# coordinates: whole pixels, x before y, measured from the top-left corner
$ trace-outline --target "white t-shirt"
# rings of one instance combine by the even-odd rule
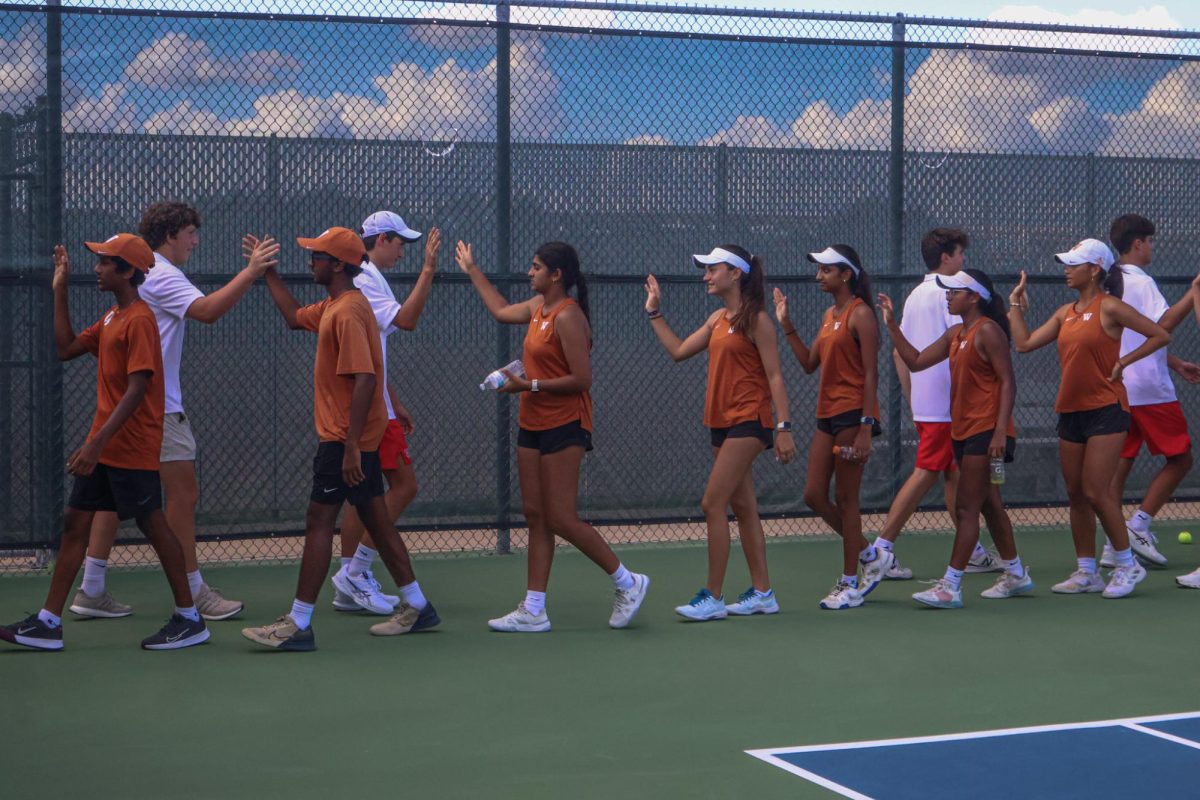
[[[376,319],[379,330],[383,357],[384,379],[384,398],[389,420],[396,417],[387,386],[387,337],[397,330],[393,324],[396,314],[401,310],[401,304],[397,301],[390,285],[377,266],[369,261],[362,264],[362,271],[354,280],[355,285],[369,302]]]
[[[1168,353],[1166,348],[1161,348],[1148,356],[1126,367],[1123,373],[1123,379],[1131,406],[1142,406],[1176,401],[1177,396],[1167,363]],[[1168,309],[1169,305],[1151,277],[1139,267],[1122,263],[1124,290],[1122,299],[1137,311],[1156,323]],[[1122,335],[1120,352],[1123,357],[1145,342],[1145,337],[1127,327]]]
[[[952,326],[960,323],[960,318],[949,314],[945,290],[935,283],[935,273],[928,273],[917,287],[906,298],[903,308],[900,327],[906,339],[919,351],[936,341]],[[914,422],[950,422],[950,393],[951,383],[949,362],[946,360],[925,370],[911,373],[911,405]]]
[[[163,362],[166,413],[182,413],[183,409],[180,382],[180,368],[185,332],[186,312],[193,302],[205,296],[185,275],[180,269],[156,252],[154,266],[149,270],[143,283],[139,288],[140,296],[154,312],[160,333]]]

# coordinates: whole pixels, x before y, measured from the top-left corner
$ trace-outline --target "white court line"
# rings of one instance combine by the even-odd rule
[[[1200,711],[1151,716],[1000,729],[949,734],[782,748],[764,748],[743,751],[749,755],[852,800],[873,800],[873,798],[790,763],[777,756],[784,754],[822,752],[967,740],[1027,734],[1115,727],[1121,727],[1200,750],[1200,743],[1150,728],[1139,724],[1200,718]]]
[[[1122,726],[1128,729],[1186,746],[1195,749],[1200,750],[1200,742],[1181,737],[1151,728],[1145,727],[1136,723],[1128,723]]]

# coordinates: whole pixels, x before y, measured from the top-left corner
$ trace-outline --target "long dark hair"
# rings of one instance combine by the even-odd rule
[[[558,240],[542,244],[536,251],[535,255],[552,271],[560,271],[563,277],[563,285],[569,296],[571,288],[575,288],[575,299],[590,324],[590,313],[586,280],[581,270],[577,251],[572,245]]]
[[[733,265],[728,265],[739,273],[739,283],[741,302],[738,310],[731,320],[732,327],[740,333],[749,335],[753,328],[758,315],[765,307],[765,284],[762,258],[737,245],[731,244],[719,244],[718,248],[726,250],[744,259],[752,268],[748,274]]]
[[[1121,268],[1114,264],[1104,275],[1101,281],[1101,288],[1110,295],[1119,299],[1123,297],[1123,272]]]
[[[970,268],[966,268],[961,271],[970,276],[983,286],[990,293],[990,298],[986,301],[981,298],[978,306],[982,315],[990,319],[1000,327],[1010,342],[1012,337],[1009,322],[1003,308],[1003,304],[997,293],[989,276],[981,270]]]
[[[830,247],[851,262],[857,270],[851,269],[843,264],[836,265],[840,269],[844,269],[850,272],[849,286],[853,295],[859,298],[874,312],[875,308],[875,302],[868,274],[862,264],[860,256],[852,246],[845,244],[835,244]]]

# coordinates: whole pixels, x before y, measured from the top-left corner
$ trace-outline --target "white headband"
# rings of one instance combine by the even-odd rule
[[[751,272],[751,265],[743,258],[727,250],[717,247],[706,255],[693,255],[692,259],[696,266],[704,267],[721,263],[727,263],[737,268],[747,275]]]
[[[984,286],[967,273],[961,271],[952,276],[934,276],[938,285],[945,289],[960,289],[972,291],[980,296],[985,302],[991,300],[992,294]]]
[[[858,277],[860,273],[860,268],[851,263],[844,255],[832,247],[828,247],[819,253],[807,253],[806,258],[812,262],[827,265],[843,265],[851,269],[855,276]]]

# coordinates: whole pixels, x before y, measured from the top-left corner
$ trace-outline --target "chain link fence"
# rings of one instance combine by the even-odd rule
[[[592,292],[597,450],[585,460],[579,507],[614,542],[689,541],[705,536],[698,504],[712,460],[702,419],[704,359],[674,364],[662,353],[641,312],[643,275],[652,270],[664,283],[666,317],[677,332],[689,332],[712,310],[687,256],[735,241],[764,256],[769,282],[788,293],[803,336],[812,337],[825,304],[802,254],[840,240],[858,248],[877,287],[899,301],[920,279],[919,237],[936,224],[964,227],[973,236],[968,261],[1007,287],[1021,268],[1031,272],[1034,321],[1069,299],[1050,255],[1089,235],[1104,239],[1112,217],[1137,210],[1160,227],[1153,271],[1171,301],[1187,289],[1200,237],[1195,191],[1200,175],[1200,34],[987,22],[592,3],[422,3],[184,0],[170,4],[130,1],[5,6],[0,12],[0,471],[0,573],[36,568],[52,554],[69,483],[61,465],[87,432],[94,406],[94,362],[54,360],[49,252],[54,242],[66,242],[77,266],[70,299],[77,328],[109,305],[87,274],[82,242],[132,229],[150,202],[179,198],[200,209],[202,242],[186,269],[203,292],[215,291],[241,266],[241,234],[272,234],[284,243],[281,271],[302,301],[321,296],[293,239],[392,208],[421,230],[439,226],[449,242],[419,329],[391,337],[389,372],[418,426],[411,443],[422,491],[400,522],[414,548],[423,552],[504,551],[524,545],[514,461],[516,404],[475,388],[485,374],[519,354],[523,330],[496,326],[452,262],[453,241],[471,241],[485,270],[513,300],[527,296],[525,269],[539,242],[562,238],[578,246]],[[181,382],[199,445],[201,559],[209,563],[298,558],[312,452],[311,371],[314,337],[285,329],[264,289],[256,288],[216,325],[189,324]],[[1052,406],[1060,375],[1053,351],[1017,357],[1019,453],[1005,490],[1019,525],[1061,525],[1066,521]],[[880,362],[884,430],[868,466],[863,501],[874,527],[913,464],[916,436],[886,347]],[[804,459],[785,467],[764,456],[755,468],[769,536],[823,533],[800,499]],[[782,360],[802,448],[815,403],[816,376],[804,376],[785,348]],[[1196,516],[1200,475],[1192,475],[1166,513]],[[418,246],[389,277],[402,300],[416,277]],[[128,528],[117,562],[148,563],[152,555]],[[936,490],[914,528],[950,527]],[[1178,331],[1172,353],[1200,361],[1195,325]],[[1143,457],[1129,480],[1129,497],[1139,496],[1158,465]],[[1186,414],[1200,419],[1197,392],[1179,384]]]

